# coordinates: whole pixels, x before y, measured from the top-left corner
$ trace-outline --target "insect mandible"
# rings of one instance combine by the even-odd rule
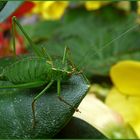
[[[35,55],[35,56],[30,59],[28,58],[23,58],[5,67],[0,75],[0,79],[5,81],[9,81],[14,84],[13,85],[5,86],[1,86],[0,88],[33,88],[42,86],[47,84],[47,85],[39,94],[34,97],[31,106],[32,104],[33,120],[33,128],[35,125],[35,121],[36,123],[35,116],[35,103],[42,95],[46,93],[47,89],[55,82],[57,82],[57,94],[59,99],[68,105],[74,108],[75,110],[76,111],[80,111],[79,110],[75,108],[61,97],[61,82],[70,78],[72,74],[76,74],[81,73],[76,70],[76,69],[72,62],[73,61],[68,61],[67,57],[70,55],[67,47],[65,47],[62,60],[53,60],[49,54],[47,52],[43,53],[37,48],[35,46],[33,42],[26,32],[25,32],[23,28],[14,15],[12,18],[12,29],[13,43],[13,47],[14,53],[16,56],[15,37],[15,25],[17,25],[20,29],[30,44],[34,51]],[[17,74],[13,76],[13,73]]]

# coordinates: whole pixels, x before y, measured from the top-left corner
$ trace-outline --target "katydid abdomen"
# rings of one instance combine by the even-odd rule
[[[15,84],[20,84],[33,82],[42,81],[42,82],[47,81],[47,78],[49,81],[49,75],[48,75],[50,72],[52,68],[51,64],[48,63],[46,59],[39,57],[37,58],[24,58],[8,66],[4,69],[2,74],[3,80],[6,80],[11,82]]]

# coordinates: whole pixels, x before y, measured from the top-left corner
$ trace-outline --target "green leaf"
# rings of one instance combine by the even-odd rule
[[[65,44],[70,48],[72,55],[74,61],[80,69],[84,68],[85,73],[90,77],[94,75],[108,75],[110,67],[115,63],[120,60],[127,59],[140,60],[140,51],[139,46],[140,42],[139,38],[140,34],[139,26],[136,22],[136,14],[126,14],[119,10],[115,8],[110,6],[111,7],[105,7],[100,10],[95,11],[91,12],[87,11],[83,8],[72,9],[68,9],[68,10],[61,21],[60,20],[61,24],[51,30],[53,31],[49,35],[43,36],[45,37],[38,36],[38,40],[43,40],[36,43],[40,46],[46,46],[49,53],[56,55],[62,55]],[[37,31],[35,27],[34,30],[29,32],[33,36],[30,36],[34,39],[33,31]],[[48,28],[43,28],[45,33],[49,29],[49,25]],[[38,25],[40,24],[40,31],[43,26],[39,22]],[[46,24],[49,22],[45,20]],[[38,29],[39,32],[39,28]]]
[[[30,36],[33,40],[33,41],[37,42],[41,40],[46,39],[46,40],[50,38],[54,35],[54,31],[60,26],[61,26],[60,21],[46,21],[48,22],[44,21],[40,21],[34,24],[31,25],[33,26],[28,25],[24,26],[26,32],[28,32]]]
[[[5,6],[0,12],[0,22],[4,21],[4,20],[14,12],[23,2],[24,1],[14,1],[14,2],[12,1],[8,1]]]
[[[67,125],[53,138],[66,139],[74,139],[72,138],[79,139],[107,139],[104,135],[95,128],[89,124],[85,121],[81,119],[74,117],[73,117]]]
[[[51,87],[36,103],[36,117],[37,123],[34,130],[32,127],[32,119],[33,121],[31,105],[33,99],[43,88],[43,87],[32,89],[0,89],[0,138],[50,138],[54,136],[56,134],[68,123],[74,112],[74,109],[58,99],[57,96],[57,91],[56,84],[55,84],[51,86]],[[89,87],[89,85],[86,79],[81,75],[72,75],[72,77],[61,85],[61,94],[63,98],[73,106],[77,108],[80,103],[86,94],[87,91]],[[10,84],[9,82],[1,81],[0,82],[0,86]],[[4,61],[8,64],[8,59]],[[1,61],[1,65],[3,61]],[[5,65],[2,66],[5,67]]]

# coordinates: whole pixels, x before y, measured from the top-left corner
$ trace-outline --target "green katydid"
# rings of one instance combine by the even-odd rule
[[[33,128],[35,125],[35,103],[42,95],[46,93],[46,92],[54,82],[57,82],[57,90],[58,98],[65,103],[75,109],[75,111],[79,111],[79,110],[75,108],[61,97],[61,82],[70,78],[72,74],[80,73],[76,71],[76,69],[71,61],[67,59],[69,52],[68,54],[68,49],[69,48],[65,47],[63,56],[62,60],[57,60],[57,59],[52,61],[51,57],[47,52],[43,53],[37,48],[36,48],[34,44],[19,22],[16,18],[15,15],[12,19],[12,27],[13,41],[13,45],[14,53],[16,56],[15,39],[15,24],[18,26],[29,42],[34,51],[35,55],[36,56],[29,59],[30,58],[23,58],[19,60],[4,68],[0,76],[0,79],[3,80],[9,81],[15,85],[3,86],[0,87],[1,88],[30,88],[39,87],[47,84],[47,85],[38,95],[34,97],[32,104],[33,118]]]

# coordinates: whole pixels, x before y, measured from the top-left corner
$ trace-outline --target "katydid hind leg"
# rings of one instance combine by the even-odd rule
[[[13,16],[12,19],[12,26],[13,24],[12,28],[12,32],[14,36],[13,39],[13,47],[14,45],[15,46],[15,23],[17,25],[24,35],[25,37],[28,41],[30,45],[34,51],[37,56],[42,57],[43,56],[39,49],[36,47],[35,46],[35,45],[29,36],[25,31],[22,26],[19,22],[15,16]],[[15,47],[14,48],[14,52],[15,51]]]
[[[44,94],[45,94],[45,91],[47,91],[51,85],[52,85],[54,81],[51,81],[38,95],[34,97],[34,98],[32,102],[32,106],[33,120],[33,128],[35,128],[36,122],[35,109],[35,104],[38,99]]]
[[[61,81],[59,79],[57,82],[57,93],[59,100],[63,102],[74,109],[76,112],[80,112],[81,113],[79,110],[79,109],[76,108],[65,100],[61,95]]]
[[[15,28],[16,30],[15,25],[14,18],[12,18],[12,38],[13,48],[14,56],[16,56],[16,46],[15,41],[16,43],[15,38],[15,32],[16,32]]]

